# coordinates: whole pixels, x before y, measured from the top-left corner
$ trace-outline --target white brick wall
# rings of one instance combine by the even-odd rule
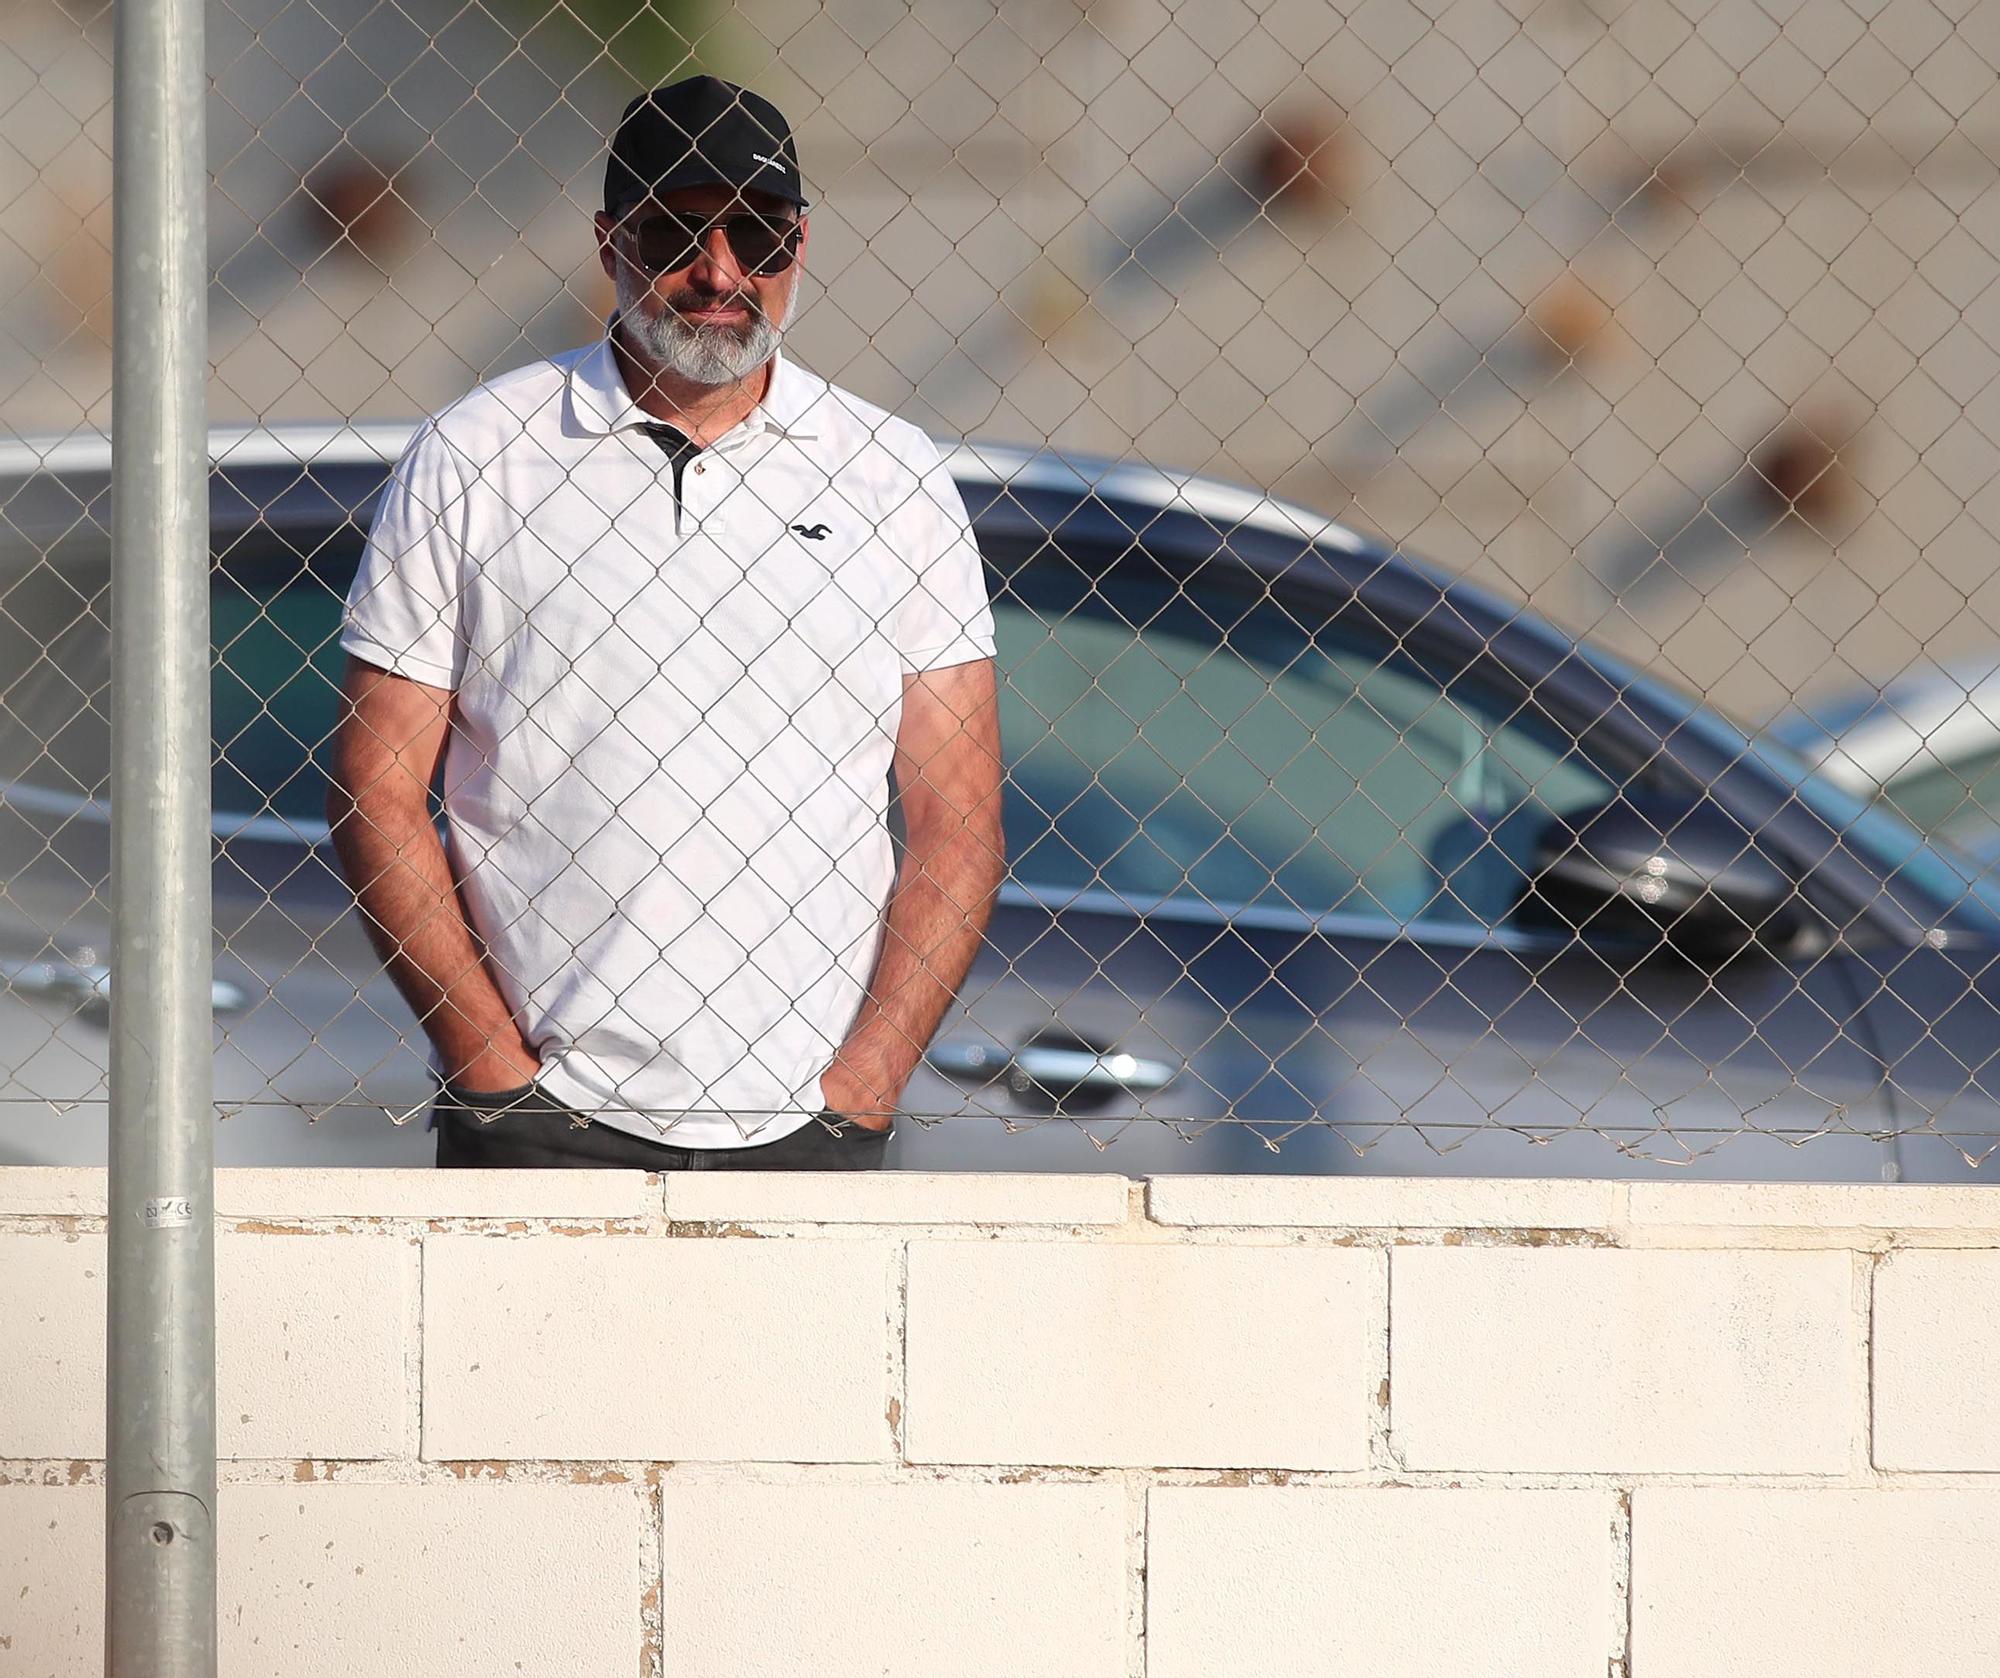
[[[1119,1178],[652,1180],[633,1174],[239,1173],[219,1187],[222,1669],[233,1678],[806,1672],[918,1678],[1277,1678],[1327,1671],[1646,1678],[1847,1669],[1948,1678],[2000,1670],[2000,1636],[1979,1592],[2000,1558],[2000,1215],[1968,1190],[1186,1178],[1134,1191]],[[0,1677],[88,1674],[101,1667],[104,1228],[101,1173],[0,1169]]]
[[[1844,1254],[1407,1248],[1391,1257],[1393,1430],[1400,1457],[1410,1468],[1571,1472],[1837,1473],[1846,1465],[1850,1442],[1849,1387],[1861,1350],[1853,1321],[1852,1266]]]
[[[1124,1673],[1128,1580],[1125,1491],[1116,1483],[1011,1485],[890,1482],[757,1485],[722,1478],[684,1484],[670,1476],[664,1494],[665,1672],[696,1674],[813,1674],[815,1678],[1016,1678],[1024,1673],[1093,1678]]]
[[[2000,1470],[2000,1251],[1895,1252],[1876,1271],[1874,1293],[1874,1461],[1885,1470]]]
[[[892,1250],[876,1243],[663,1240],[645,1237],[594,1240],[550,1235],[498,1242],[476,1236],[437,1236],[426,1246],[424,1456],[435,1459],[516,1457],[828,1461],[879,1460],[890,1454],[888,1369]]]
[[[1655,1487],[1638,1490],[1633,1505],[1633,1675],[1699,1673],[1705,1678],[1770,1678],[1774,1674],[1867,1673],[1872,1678],[1987,1678],[2000,1667],[2000,1619],[1992,1613],[1989,1583],[2000,1564],[2000,1494],[1983,1490],[1801,1490]]]
[[[1614,1497],[1609,1491],[1288,1489],[1155,1489],[1149,1496],[1148,1678],[1314,1678],[1327,1673],[1392,1673],[1407,1678],[1603,1678],[1614,1604]]]
[[[279,1237],[224,1234],[217,1242],[218,1450],[224,1457],[387,1457],[411,1454],[406,1360],[413,1340],[418,1251],[414,1240],[319,1234]],[[0,1435],[0,1457],[83,1458],[101,1455],[104,1424],[106,1241],[100,1233],[69,1237],[0,1235]]]
[[[358,1674],[424,1674],[424,1678],[484,1678],[510,1672],[624,1674],[639,1670],[647,1580],[640,1565],[651,1515],[640,1488],[447,1481],[423,1485],[233,1484],[220,1488],[217,1588],[224,1678],[352,1678]],[[12,1588],[0,1591],[0,1672],[40,1678],[93,1678],[102,1673],[103,1496],[96,1487],[0,1486],[0,1577]]]
[[[104,1390],[105,1241],[101,1236],[63,1238],[0,1233],[0,1346],[7,1348],[0,1360],[0,1454],[24,1458],[83,1457],[102,1454]]]
[[[1378,1255],[1328,1248],[1092,1245],[1078,1243],[929,1241],[913,1244],[909,1260],[909,1454],[912,1461],[1100,1466],[1184,1466],[1355,1469],[1367,1466],[1372,1326],[1379,1318]]]

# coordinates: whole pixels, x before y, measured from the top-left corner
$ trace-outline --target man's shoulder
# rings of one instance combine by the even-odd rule
[[[796,427],[812,434],[846,460],[873,453],[920,472],[927,470],[939,460],[939,449],[923,429],[883,407],[837,385],[792,362],[786,362],[786,375],[794,382],[793,402],[801,411]]]
[[[432,415],[421,428],[458,453],[486,461],[507,447],[527,439],[542,427],[560,428],[570,369],[589,350],[588,346],[537,360],[487,379]]]

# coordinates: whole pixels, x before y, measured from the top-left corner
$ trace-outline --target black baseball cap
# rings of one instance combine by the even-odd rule
[[[771,102],[739,86],[711,76],[695,76],[635,97],[624,111],[610,147],[605,178],[605,211],[615,216],[637,201],[683,187],[716,185],[768,193],[803,209],[806,204],[791,125]]]

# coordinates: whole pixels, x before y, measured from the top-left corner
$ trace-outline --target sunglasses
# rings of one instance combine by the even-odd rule
[[[795,261],[803,227],[799,220],[738,211],[716,216],[692,215],[660,210],[620,226],[636,266],[653,276],[689,267],[705,250],[710,234],[719,226],[737,263],[748,275],[771,276],[785,272]]]

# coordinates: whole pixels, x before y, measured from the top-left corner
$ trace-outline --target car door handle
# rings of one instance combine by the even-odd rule
[[[1146,1095],[1164,1089],[1175,1077],[1175,1069],[1164,1062],[1120,1052],[1030,1044],[1018,1048],[1012,1053],[982,1044],[946,1043],[935,1046],[925,1058],[933,1068],[956,1080],[986,1082],[1003,1080],[1019,1092],[1035,1087]]]

